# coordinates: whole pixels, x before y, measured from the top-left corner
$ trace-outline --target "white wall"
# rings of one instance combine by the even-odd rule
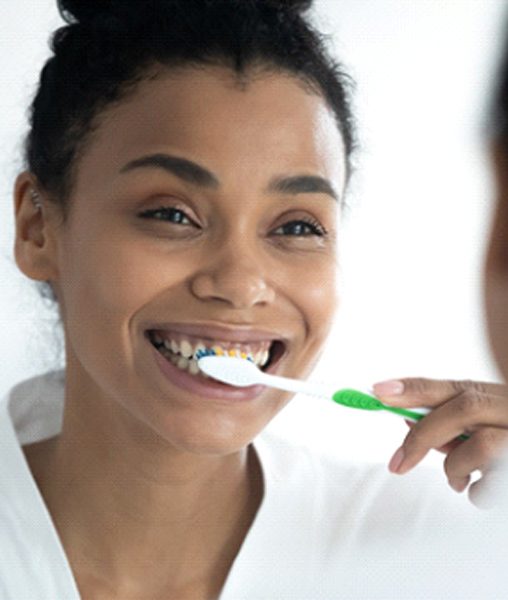
[[[315,376],[363,388],[378,379],[415,375],[444,378],[497,379],[497,374],[488,353],[482,322],[481,266],[492,192],[482,141],[482,117],[490,88],[504,2],[498,0],[317,0],[317,20],[334,38],[335,50],[357,80],[356,101],[362,146],[350,197],[351,210],[344,224],[341,264],[343,306],[326,355]],[[43,59],[47,54],[46,39],[59,22],[53,0],[3,0],[0,36],[0,135],[3,151],[0,160],[0,394],[16,381],[50,366],[52,340],[38,298],[14,267],[11,256],[12,234],[11,185],[20,164],[20,142],[25,129],[24,115]],[[275,426],[288,428],[293,435],[336,448],[344,455],[385,461],[399,444],[406,426],[391,416],[364,414],[299,397],[276,421]]]

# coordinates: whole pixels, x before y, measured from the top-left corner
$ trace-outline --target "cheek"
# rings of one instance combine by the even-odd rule
[[[295,303],[299,306],[304,318],[307,331],[308,341],[312,346],[312,353],[318,353],[329,333],[338,307],[337,278],[337,264],[333,256],[329,260],[321,261],[303,270],[295,279],[293,296]]]
[[[305,286],[307,293],[306,303],[307,313],[314,321],[316,325],[328,328],[331,324],[338,305],[338,301],[336,285],[336,269],[331,267],[318,270],[310,276],[307,285]]]
[[[60,287],[67,325],[75,334],[90,337],[93,332],[101,331],[102,344],[123,344],[125,348],[129,347],[130,326],[134,317],[147,305],[170,288],[179,284],[185,276],[188,266],[176,256],[155,251],[131,237],[123,239],[120,235],[97,233],[87,239],[75,237],[66,247],[62,263]]]

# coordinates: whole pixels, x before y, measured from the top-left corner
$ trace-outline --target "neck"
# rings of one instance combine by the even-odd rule
[[[262,493],[260,468],[252,447],[223,456],[179,452],[156,440],[153,434],[135,436],[125,428],[112,426],[112,420],[94,412],[94,420],[102,424],[95,428],[79,414],[79,404],[67,399],[62,432],[57,438],[26,448],[27,458],[56,526],[77,580],[93,581],[95,586],[107,586],[118,597],[154,597],[161,592],[179,593],[205,581],[205,596],[211,597],[219,592],[260,504]]]

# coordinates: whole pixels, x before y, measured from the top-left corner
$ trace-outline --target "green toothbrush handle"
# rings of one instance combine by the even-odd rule
[[[398,415],[417,421],[421,420],[426,415],[418,412],[407,409],[402,408],[383,405],[383,409]]]

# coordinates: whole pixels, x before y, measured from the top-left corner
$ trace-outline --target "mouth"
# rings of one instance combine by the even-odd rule
[[[263,372],[272,372],[286,352],[286,343],[279,339],[267,339],[252,341],[232,341],[209,338],[205,336],[197,336],[174,331],[158,329],[150,329],[144,333],[150,343],[164,359],[180,370],[186,372],[192,376],[204,380],[213,381],[199,369],[197,355],[205,351],[212,351],[220,355],[227,355],[252,360]]]

